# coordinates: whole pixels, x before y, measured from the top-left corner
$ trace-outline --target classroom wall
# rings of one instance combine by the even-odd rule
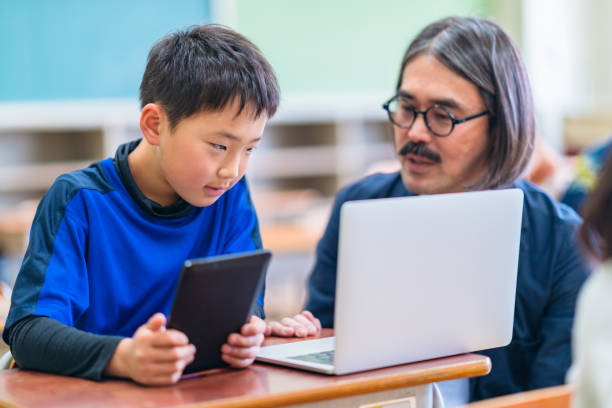
[[[282,91],[286,95],[321,91],[325,93],[342,92],[391,92],[394,88],[401,57],[409,42],[424,26],[437,19],[453,15],[490,15],[494,1],[488,0],[440,0],[433,2],[394,0],[379,2],[364,0],[313,0],[307,1],[267,0],[261,1],[235,0],[234,21],[228,22],[256,43],[270,60],[278,75]]]
[[[388,90],[392,88],[401,53],[409,41],[423,26],[437,18],[449,15],[489,14],[497,2],[492,0],[441,0],[434,3],[399,0],[381,2],[340,0],[329,1],[317,0],[306,2],[291,0],[182,0],[178,2],[151,0],[88,2],[76,0],[23,0],[0,2],[0,102],[108,98],[136,98],[148,50],[157,39],[173,30],[193,24],[217,21],[234,27],[258,44],[277,70],[283,93],[340,92]],[[217,10],[233,8],[231,20]]]
[[[0,102],[36,100],[94,99],[101,98],[138,98],[138,89],[150,47],[161,37],[169,32],[193,24],[210,22],[210,5],[208,0],[183,0],[176,2],[157,0],[115,0],[93,1],[71,0],[20,0],[0,2]]]

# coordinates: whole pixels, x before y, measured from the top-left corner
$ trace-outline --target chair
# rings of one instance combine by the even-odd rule
[[[571,386],[567,385],[557,386],[512,394],[483,400],[466,405],[465,408],[569,408],[571,404],[572,390]]]
[[[0,358],[0,370],[3,369],[11,369],[15,367],[15,362],[10,351],[6,351]]]

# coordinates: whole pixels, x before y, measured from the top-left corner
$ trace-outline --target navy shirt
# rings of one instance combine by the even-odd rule
[[[470,399],[475,400],[554,385],[562,384],[571,361],[571,331],[577,294],[590,271],[589,265],[579,252],[574,238],[582,220],[572,209],[556,202],[540,189],[524,181],[518,181],[512,186],[523,190],[524,200],[517,284],[517,293],[512,341],[508,346],[479,352],[490,357],[492,361],[492,369],[490,375],[470,379]],[[337,195],[327,227],[317,247],[316,261],[308,283],[309,294],[306,308],[321,320],[323,327],[333,327],[340,206],[345,202],[354,200],[409,196],[414,194],[407,190],[398,172],[391,174],[378,174],[367,177],[342,189]]]

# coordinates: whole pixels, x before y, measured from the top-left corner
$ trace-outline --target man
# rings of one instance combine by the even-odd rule
[[[318,245],[316,262],[308,283],[309,295],[305,313],[268,324],[267,333],[288,336],[315,335],[320,327],[333,327],[333,320],[340,207],[345,201],[424,194],[432,194],[514,187],[524,191],[524,201],[515,315],[512,341],[508,346],[484,351],[492,360],[491,374],[470,380],[469,400],[475,400],[563,383],[571,358],[570,336],[577,293],[590,269],[574,245],[574,235],[581,221],[574,211],[558,203],[536,187],[519,178],[527,164],[533,149],[535,127],[531,92],[525,67],[514,43],[498,24],[479,18],[448,18],[430,24],[412,42],[403,58],[395,95],[384,104],[394,131],[394,142],[402,170],[392,174],[374,174],[344,188],[337,195],[328,225]]]

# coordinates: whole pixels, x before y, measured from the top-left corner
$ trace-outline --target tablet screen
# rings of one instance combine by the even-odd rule
[[[266,249],[251,252],[188,260],[184,263],[167,326],[183,332],[188,336],[190,342],[196,346],[196,353],[194,361],[184,369],[185,374],[228,365],[221,358],[221,346],[226,342],[228,334],[240,331],[241,326],[249,320],[252,309],[265,279],[265,273],[272,253]]]

